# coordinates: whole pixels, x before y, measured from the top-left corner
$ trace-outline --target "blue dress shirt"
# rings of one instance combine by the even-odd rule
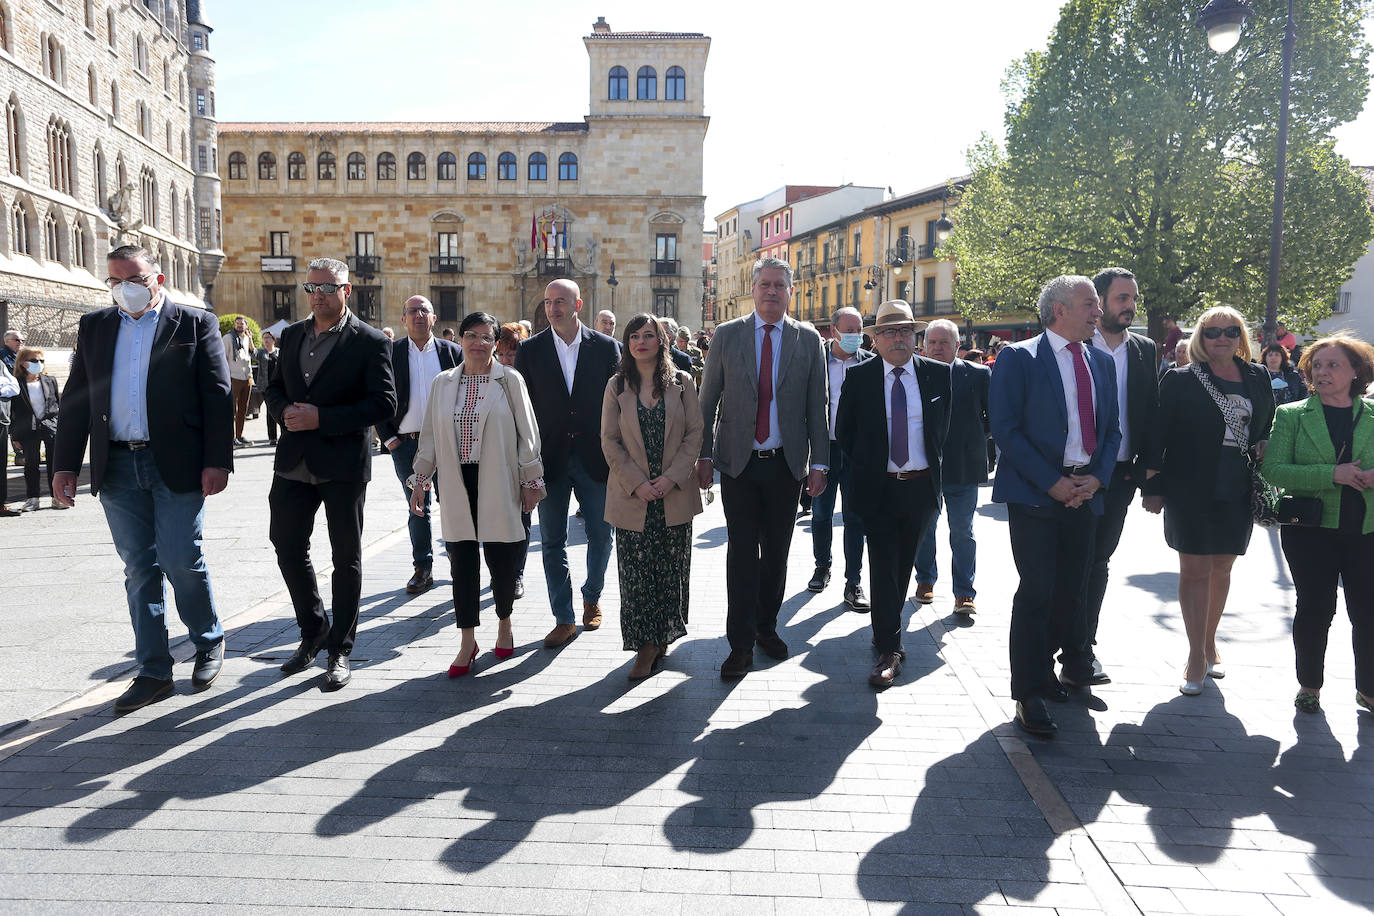
[[[779,427],[777,404],[777,382],[780,360],[781,340],[784,321],[780,320],[771,324],[773,329],[770,333],[772,348],[772,383],[773,396],[770,403],[769,416],[769,436],[765,442],[754,441],[753,448],[761,450],[779,448],[783,445]],[[755,313],[755,343],[756,369],[762,367],[762,355],[765,321]]]
[[[120,323],[116,338],[111,385],[110,421],[109,426],[111,439],[118,441],[146,441],[149,437],[149,426],[147,418],[147,379],[154,338],[160,315],[161,300],[157,305],[151,306],[136,320],[120,309]]]

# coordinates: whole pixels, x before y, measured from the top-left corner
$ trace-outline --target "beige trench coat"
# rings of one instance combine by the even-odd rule
[[[648,462],[637,416],[638,395],[628,387],[617,396],[617,378],[611,378],[605,391],[601,424],[602,447],[610,469],[604,515],[606,522],[623,530],[643,531],[648,504],[633,494],[638,487],[649,480]],[[664,394],[666,426],[662,473],[676,484],[663,499],[666,525],[675,526],[687,523],[703,509],[695,468],[703,433],[703,418],[696,389],[689,373],[677,371],[676,380]]]
[[[474,443],[479,453],[477,518],[474,523],[460,467],[456,424],[454,418],[461,367],[441,372],[432,383],[412,470],[418,473],[438,476],[442,509],[440,513],[441,530],[444,541],[520,542],[526,537],[521,520],[521,482],[543,477],[538,427],[521,374],[493,360],[491,383],[487,385],[480,408]]]

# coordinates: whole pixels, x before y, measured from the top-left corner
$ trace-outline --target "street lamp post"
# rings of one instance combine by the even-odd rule
[[[615,313],[615,295],[616,287],[620,284],[616,276],[616,266],[614,260],[611,265],[609,277],[606,281],[610,290],[610,309],[613,314]]]
[[[1276,330],[1279,274],[1282,246],[1284,203],[1286,179],[1286,153],[1291,75],[1296,39],[1292,0],[1288,0],[1286,25],[1282,48],[1282,77],[1277,145],[1275,184],[1263,338],[1265,347],[1276,340]],[[1197,25],[1206,31],[1209,45],[1217,53],[1226,54],[1239,42],[1241,27],[1253,12],[1248,0],[1210,0],[1197,17]]]

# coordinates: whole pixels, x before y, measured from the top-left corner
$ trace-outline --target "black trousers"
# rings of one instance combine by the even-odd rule
[[[1296,592],[1293,632],[1297,679],[1301,686],[1320,690],[1324,682],[1324,661],[1330,626],[1335,615],[1337,580],[1344,588],[1347,613],[1351,621],[1357,690],[1366,695],[1374,695],[1374,534],[1344,534],[1336,529],[1283,526],[1280,537]]]
[[[0,425],[0,507],[8,503],[8,463],[10,450],[9,445],[9,426],[7,422]]]
[[[460,629],[480,626],[480,590],[479,541],[445,541],[449,560],[456,620]],[[527,541],[514,542],[480,542],[480,549],[485,555],[498,619],[508,619],[513,609],[516,577],[522,570],[524,557],[527,552]],[[470,505],[472,518],[478,519],[478,464],[462,464],[461,471]]]
[[[792,476],[782,454],[779,450],[773,458],[752,457],[739,477],[721,474],[721,493],[727,528],[726,584],[727,588],[727,637],[732,651],[751,651],[758,635],[775,634],[778,614],[785,594],[787,562],[802,482]]]
[[[863,528],[868,543],[872,625],[875,645],[880,652],[901,651],[902,613],[922,536],[934,536],[930,524],[938,505],[931,477],[899,480],[884,477],[881,484],[880,511],[869,511],[862,516]]]
[[[269,537],[276,551],[279,567],[291,597],[302,638],[312,639],[328,629],[328,651],[351,654],[358,620],[362,578],[361,541],[367,483],[363,481],[341,481],[312,484],[274,476],[269,495],[270,520]],[[333,620],[331,625],[318,590],[316,573],[310,558],[310,541],[316,513],[322,503],[324,507],[334,567],[331,580]]]
[[[1109,562],[1119,544],[1128,510],[1136,492],[1136,484],[1131,478],[1132,466],[1131,462],[1117,462],[1110,483],[1104,494],[1104,514],[1097,519],[1092,557],[1086,581],[1083,612],[1061,652],[1060,658],[1066,674],[1076,680],[1088,678],[1091,672],[1100,614],[1109,576]]]
[[[1009,642],[1012,698],[1019,701],[1041,694],[1055,682],[1053,653],[1066,643],[1071,633],[1082,629],[1084,587],[1092,553],[1097,519],[1086,504],[1074,510],[1057,503],[1050,507],[1040,508],[1008,503],[1010,542],[1020,581],[1013,599]]]
[[[46,492],[51,493],[54,472],[53,463],[53,450],[55,438],[51,433],[19,440],[24,453],[24,475],[27,499],[39,498],[42,494],[40,487],[42,468],[46,466],[48,487]]]

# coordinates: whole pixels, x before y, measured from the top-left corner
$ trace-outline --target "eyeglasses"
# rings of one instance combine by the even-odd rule
[[[116,287],[125,282],[134,283],[145,287],[154,279],[154,275],[143,275],[124,278],[107,277],[104,282],[107,287],[112,290]]]
[[[416,315],[427,315],[432,314],[431,310],[427,308],[408,308],[403,311],[403,315],[406,317],[410,317]]]
[[[481,335],[471,332],[467,332],[462,335],[463,341],[469,343],[481,343],[487,345],[493,345],[495,342],[495,338],[489,335]]]
[[[1220,338],[1224,335],[1230,339],[1239,339],[1244,332],[1240,326],[1232,325],[1224,328],[1212,326],[1203,328],[1202,333],[1205,339],[1210,340],[1216,340]]]
[[[889,328],[883,329],[877,332],[877,336],[887,339],[893,339],[897,337],[907,337],[914,338],[916,334],[915,328],[906,327],[900,328]]]
[[[308,294],[313,294],[317,292],[327,295],[333,295],[343,288],[347,284],[325,283],[313,283],[307,282],[302,285],[303,290]]]

